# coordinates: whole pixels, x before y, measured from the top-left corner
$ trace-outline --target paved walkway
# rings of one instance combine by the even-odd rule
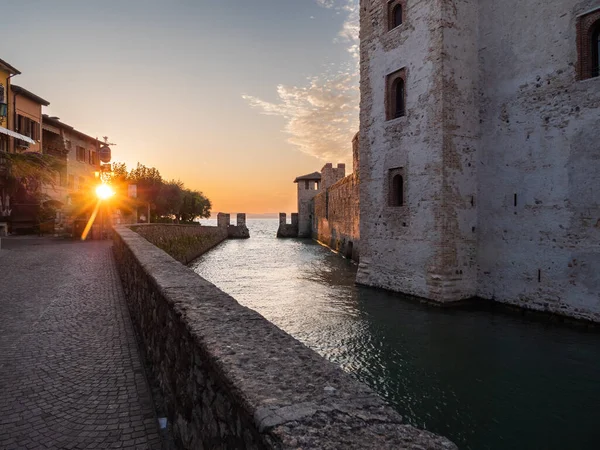
[[[113,259],[110,242],[74,242],[40,238],[18,239],[2,239],[0,254],[0,449],[86,449],[100,448],[161,449],[151,396],[145,378],[132,327]]]

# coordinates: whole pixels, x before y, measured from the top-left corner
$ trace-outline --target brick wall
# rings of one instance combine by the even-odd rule
[[[317,195],[314,200],[314,214],[313,237],[348,258],[359,260],[360,233],[359,226],[359,190],[358,183],[353,173],[332,185],[328,190]]]

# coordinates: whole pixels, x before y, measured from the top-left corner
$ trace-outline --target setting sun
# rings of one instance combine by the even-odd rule
[[[96,189],[96,193],[97,197],[101,200],[105,200],[113,196],[114,195],[114,191],[109,185],[105,184],[100,184]]]

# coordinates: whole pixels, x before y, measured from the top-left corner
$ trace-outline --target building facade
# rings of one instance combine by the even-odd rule
[[[361,254],[357,282],[407,293],[444,303],[478,297],[600,322],[600,107],[600,79],[597,75],[600,26],[600,3],[596,0],[564,0],[555,2],[471,0],[449,2],[442,0],[361,0],[361,39],[360,220]]]
[[[11,78],[21,73],[15,67],[0,59],[0,225],[2,233],[6,232],[13,211],[12,192],[14,190],[9,180],[9,167],[7,153],[13,153],[15,149],[21,146],[26,148],[37,143],[31,137],[18,133],[15,129],[16,122],[15,121],[15,97],[11,85]]]
[[[19,86],[13,84],[11,86],[13,110],[13,130],[20,134],[30,138],[34,142],[32,143],[19,139],[13,139],[14,150],[26,150],[31,152],[42,153],[42,106],[49,106],[50,102]]]
[[[96,172],[100,171],[99,151],[101,144],[99,140],[85,134],[62,122],[56,117],[51,117],[43,115],[43,130],[45,139],[44,153],[64,158],[66,163],[64,172],[58,174],[58,188],[47,187],[47,194],[54,199],[68,205],[71,195],[82,192],[87,192],[96,181]]]

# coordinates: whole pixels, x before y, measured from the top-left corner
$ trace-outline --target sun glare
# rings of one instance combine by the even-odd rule
[[[103,185],[99,185],[96,189],[96,193],[97,197],[101,200],[105,200],[113,196],[114,195],[114,191],[113,190],[110,186],[106,184],[101,184]]]

